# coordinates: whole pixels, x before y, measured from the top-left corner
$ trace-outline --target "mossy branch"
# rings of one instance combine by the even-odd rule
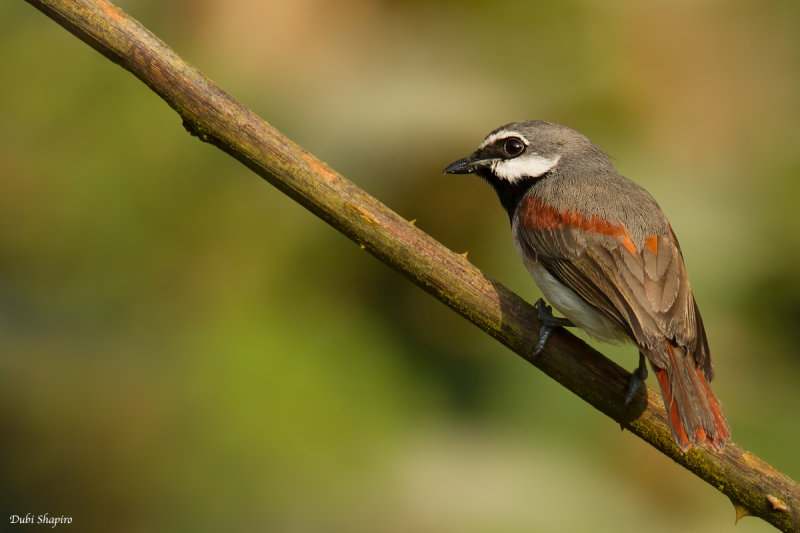
[[[647,388],[626,408],[622,401],[629,373],[569,333],[560,330],[553,335],[544,352],[533,359],[528,357],[539,327],[535,311],[528,303],[382,204],[283,135],[188,64],[150,32],[111,3],[101,0],[26,0],[69,31],[136,76],[178,112],[189,132],[227,152],[280,190],[402,274],[621,425],[728,496],[736,507],[737,517],[749,514],[761,517],[783,531],[800,531],[800,487],[795,481],[734,443],[719,454],[708,448],[696,448],[683,455],[672,441],[660,395]]]

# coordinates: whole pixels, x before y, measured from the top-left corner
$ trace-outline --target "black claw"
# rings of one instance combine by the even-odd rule
[[[543,325],[540,330],[539,335],[540,335],[539,340],[535,346],[532,355],[534,356],[539,355],[543,349],[553,329],[549,326]]]
[[[543,350],[552,331],[557,327],[570,327],[574,326],[572,322],[565,318],[554,317],[552,313],[552,308],[547,305],[541,297],[534,305],[537,311],[538,317],[542,324],[539,334],[539,340],[535,346],[532,355],[536,356]]]
[[[624,401],[626,405],[630,404],[639,389],[644,383],[648,375],[645,356],[640,351],[639,365],[632,373],[627,387]]]

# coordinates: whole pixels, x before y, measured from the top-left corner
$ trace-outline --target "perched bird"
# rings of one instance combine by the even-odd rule
[[[534,354],[541,352],[553,327],[577,325],[599,340],[614,342],[629,339],[639,348],[639,367],[634,371],[625,394],[625,404],[630,402],[647,375],[646,356],[656,376],[662,393],[675,443],[684,451],[700,442],[721,451],[731,434],[718,402],[708,384],[714,378],[711,357],[701,317],[691,290],[679,244],[665,215],[649,192],[615,171],[608,156],[583,135],[567,127],[543,121],[527,121],[503,125],[489,134],[472,154],[449,165],[443,172],[455,174],[476,174],[493,186],[509,216],[514,242],[523,262],[548,301],[567,318],[554,318],[549,307],[540,299],[536,305],[543,325]]]

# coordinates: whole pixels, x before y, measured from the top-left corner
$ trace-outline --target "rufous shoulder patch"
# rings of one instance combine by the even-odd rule
[[[595,215],[586,216],[573,209],[560,211],[545,203],[537,197],[531,195],[525,198],[520,208],[520,221],[525,228],[530,231],[546,231],[564,227],[580,229],[588,233],[597,233],[618,238],[622,244],[631,255],[636,255],[637,251],[636,247],[625,227],[621,224],[616,225]]]

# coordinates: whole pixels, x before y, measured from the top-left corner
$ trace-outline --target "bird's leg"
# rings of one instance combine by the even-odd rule
[[[639,366],[633,371],[629,381],[624,400],[626,405],[630,403],[638,390],[644,383],[648,375],[648,371],[646,365],[646,359],[644,354],[640,351],[639,356]]]
[[[538,317],[542,324],[539,335],[539,340],[535,347],[532,355],[538,355],[544,347],[553,329],[557,327],[573,327],[574,325],[571,321],[565,318],[553,317],[551,306],[547,305],[541,297],[534,305],[538,313]]]

